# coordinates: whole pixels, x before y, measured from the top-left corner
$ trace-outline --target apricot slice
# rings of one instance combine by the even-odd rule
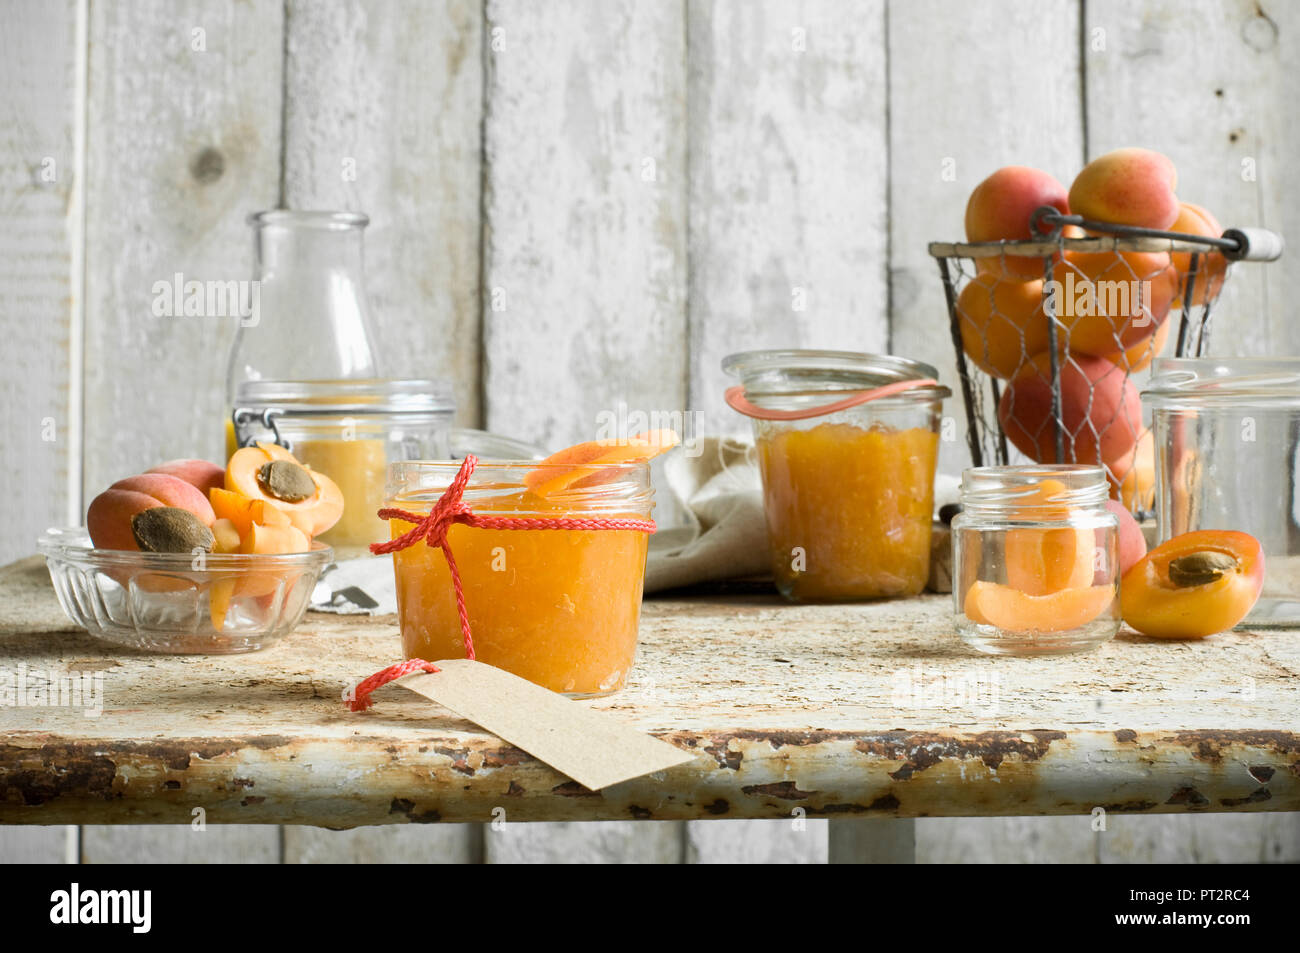
[[[588,485],[598,477],[601,468],[632,462],[647,461],[677,445],[680,437],[668,428],[639,434],[624,441],[595,441],[585,442],[559,451],[539,463],[536,468],[527,472],[523,479],[524,485],[537,496],[546,496],[571,488]],[[566,466],[571,468],[567,470],[559,469]]]
[[[1063,589],[1044,595],[1030,595],[1013,587],[985,581],[976,581],[967,591],[963,604],[963,613],[973,622],[992,625],[1009,632],[1058,632],[1077,628],[1095,619],[1112,604],[1115,594],[1112,586],[1093,586]]]
[[[1005,538],[1004,555],[1008,585],[1030,595],[1045,595],[1064,589],[1090,586],[1094,576],[1095,533],[1092,529],[1063,527],[1050,529],[1024,528],[1008,530]],[[1052,504],[1053,499],[1067,490],[1059,480],[1049,479],[1040,482],[1013,513],[1013,518],[1049,521],[1066,520],[1069,515],[1069,506]]]
[[[211,504],[218,519],[232,523],[240,537],[246,534],[254,521],[253,506],[254,500],[238,492],[219,488],[214,488],[209,491]]]
[[[239,551],[241,540],[241,535],[239,529],[233,521],[227,518],[219,518],[213,523],[212,530],[215,540],[213,548],[213,553],[235,553]]]
[[[208,590],[209,602],[209,613],[213,628],[218,632],[223,630],[226,616],[229,610],[230,603],[235,587],[235,580],[226,578],[214,580]]]
[[[242,538],[239,552],[247,554],[259,554],[278,555],[307,552],[310,548],[310,542],[306,535],[292,525],[270,526],[254,523],[247,534]]]
[[[344,503],[342,494],[337,485],[329,477],[303,466],[281,447],[269,444],[260,444],[256,446],[242,448],[231,457],[226,470],[226,490],[235,492],[256,501],[261,501],[285,514],[295,528],[309,536],[316,536],[332,527],[342,515]],[[291,464],[310,477],[315,486],[314,494],[304,499],[278,499],[264,481],[266,463],[280,462]]]

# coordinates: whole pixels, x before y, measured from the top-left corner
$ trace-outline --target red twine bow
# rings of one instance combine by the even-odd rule
[[[653,520],[620,518],[535,518],[479,516],[463,501],[463,494],[479,460],[472,454],[466,456],[452,482],[428,514],[418,514],[395,508],[381,508],[376,515],[383,520],[398,519],[415,524],[412,529],[390,541],[371,544],[370,551],[377,555],[389,554],[409,547],[422,540],[430,547],[442,549],[454,589],[466,658],[475,659],[473,643],[460,573],[447,541],[447,535],[452,525],[461,524],[476,528],[507,530],[563,529],[584,531],[603,530],[628,530],[653,533],[657,527]],[[363,680],[344,696],[351,711],[363,711],[371,706],[370,694],[382,685],[416,671],[435,673],[440,670],[432,663],[419,659],[410,659],[389,667]]]

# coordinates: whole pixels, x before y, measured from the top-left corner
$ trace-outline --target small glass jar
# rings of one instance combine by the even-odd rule
[[[1258,538],[1265,556],[1265,580],[1260,598],[1240,626],[1247,629],[1300,626],[1300,358],[1177,358],[1157,361],[1142,400],[1152,411],[1156,464],[1156,510],[1160,540],[1196,530],[1238,530]]]
[[[344,496],[344,512],[337,525],[319,537],[343,558],[367,554],[369,544],[388,538],[388,527],[375,514],[383,505],[388,464],[402,461],[449,457],[454,400],[448,387],[433,380],[372,380],[246,381],[239,387],[233,419],[239,446],[258,440],[280,443],[304,463],[335,480]]]
[[[459,571],[477,659],[574,698],[606,695],[623,688],[635,656],[649,534],[633,529],[489,529],[456,524],[448,532],[447,541]],[[528,462],[480,463],[462,497],[477,515],[536,518],[649,518],[654,504],[648,464],[644,461],[589,468],[593,473],[571,488],[542,497],[528,491],[524,476],[540,469],[538,480],[573,473],[573,465]],[[432,660],[466,657],[453,584],[443,551],[420,542],[393,554],[400,627],[405,657]],[[421,461],[392,465],[387,505],[416,513],[428,513],[458,474],[458,463]],[[413,527],[410,523],[393,519],[390,531],[394,539]]]
[[[920,594],[929,576],[934,486],[942,402],[952,391],[933,382],[841,410],[797,420],[752,419],[763,490],[772,569],[778,591],[789,601],[849,601]],[[763,410],[798,413],[884,386],[936,378],[934,367],[897,357],[848,352],[808,350],[774,350],[734,354],[723,360],[723,369],[741,380],[745,400]]]
[[[1082,465],[987,466],[965,470],[962,481],[962,511],[952,522],[955,627],[969,645],[988,654],[1030,655],[1087,651],[1114,637],[1120,626],[1118,550],[1118,520],[1105,506],[1109,491],[1103,467]]]

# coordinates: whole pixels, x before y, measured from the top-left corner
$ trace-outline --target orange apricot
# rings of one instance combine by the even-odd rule
[[[133,518],[145,510],[157,507],[176,507],[191,513],[209,528],[216,518],[208,501],[198,489],[175,476],[155,473],[139,475],[120,480],[94,498],[87,510],[86,524],[93,546],[104,549],[139,550],[132,528]]]
[[[110,489],[121,489],[140,492],[153,497],[166,506],[176,507],[190,511],[205,525],[210,527],[215,517],[206,495],[190,483],[171,475],[146,473],[120,480],[111,485]]]
[[[1068,194],[1068,204],[1074,214],[1097,221],[1156,229],[1168,229],[1177,218],[1179,206],[1175,193],[1177,172],[1173,162],[1161,153],[1141,148],[1124,148],[1107,153],[1089,162],[1074,179]]]
[[[235,492],[256,501],[261,501],[285,514],[295,528],[309,536],[316,536],[332,527],[342,515],[344,503],[343,496],[336,483],[325,475],[304,467],[282,448],[266,444],[239,449],[229,460],[225,476],[226,490]],[[301,481],[309,488],[305,497],[283,490],[278,491],[269,483],[267,466],[272,463],[293,468],[287,472]]]
[[[1048,322],[1042,307],[1042,281],[1006,281],[989,274],[977,274],[962,290],[956,303],[963,349],[973,363],[988,374],[1004,379],[1010,379],[1030,356],[1047,349],[1050,344]]]
[[[1055,429],[1052,413],[1052,392],[1049,353],[1037,354],[1008,384],[998,405],[998,417],[1004,432],[1012,444],[1036,462],[1067,462],[1093,464],[1119,459],[1133,448],[1141,431],[1141,406],[1137,388],[1124,371],[1105,359],[1075,354],[1064,355],[1059,364],[1061,418],[1065,460],[1056,460]]]
[[[1056,632],[1074,629],[1094,620],[1110,607],[1115,597],[1114,586],[1106,585],[1062,589],[1045,595],[1030,595],[1013,587],[985,581],[977,581],[968,589],[963,602],[963,613],[974,623],[992,625],[1009,632]]]
[[[1174,322],[1169,320],[1161,322],[1155,334],[1141,341],[1124,351],[1103,355],[1104,359],[1131,373],[1145,369],[1163,351],[1171,332]]]
[[[1143,511],[1152,509],[1154,505],[1155,463],[1154,437],[1150,430],[1145,430],[1140,435],[1135,447],[1115,460],[1107,461],[1108,479],[1112,498],[1120,501],[1129,511]]]
[[[1205,302],[1207,290],[1211,299],[1216,298],[1226,279],[1228,262],[1222,253],[1207,249],[1199,255],[1198,268],[1192,298],[1192,305],[1199,306]],[[1169,230],[1176,232],[1213,237],[1221,237],[1224,231],[1212,213],[1200,206],[1190,203],[1182,202],[1178,216]],[[1192,252],[1173,252],[1170,257],[1178,276],[1177,296],[1174,302],[1175,306],[1181,306],[1192,258]]]
[[[1167,253],[1108,252],[1069,252],[1053,266],[1053,280],[1047,291],[1053,312],[1065,333],[1062,344],[1070,350],[1094,356],[1102,356],[1128,349],[1154,334],[1167,317],[1178,288],[1177,275]]]
[[[968,242],[1027,240],[1035,237],[1031,231],[1030,222],[1033,211],[1042,206],[1051,206],[1068,215],[1069,206],[1065,187],[1050,174],[1030,167],[1008,166],[997,170],[977,185],[970,195],[965,214],[965,229]],[[1043,258],[1033,256],[1003,256],[978,260],[977,266],[981,272],[1008,280],[1021,281],[1042,278],[1044,271]]]
[[[212,487],[223,487],[224,475],[224,468],[205,460],[193,459],[177,459],[150,468],[144,472],[148,474],[156,473],[174,476],[185,481],[207,495]]]

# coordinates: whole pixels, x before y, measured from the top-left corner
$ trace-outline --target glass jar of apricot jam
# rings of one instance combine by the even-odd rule
[[[282,444],[303,463],[332,477],[342,490],[345,504],[342,518],[320,538],[344,558],[368,554],[367,545],[387,539],[388,527],[374,515],[383,504],[388,465],[394,461],[448,458],[454,400],[448,386],[426,379],[343,379],[298,381],[250,380],[239,385],[233,416],[238,444],[245,445],[255,439]]]
[[[929,576],[934,483],[942,402],[952,391],[934,382],[937,372],[927,365],[897,357],[848,352],[811,350],[772,350],[735,354],[722,361],[724,370],[740,379],[745,410],[751,417],[763,489],[772,570],[778,591],[790,601],[849,601],[920,594]],[[808,414],[887,387],[891,393],[847,408]]]
[[[635,656],[649,534],[633,529],[496,529],[459,525],[451,526],[446,537],[460,575],[476,658],[568,696],[589,697],[610,694],[624,686]],[[648,463],[641,461],[586,467],[591,471],[572,481],[574,465],[527,462],[479,463],[461,499],[479,516],[529,518],[648,519],[654,504]],[[454,587],[443,551],[419,542],[393,554],[400,627],[405,657],[432,660],[466,657]],[[426,515],[455,479],[460,464],[449,462],[405,462],[390,466],[388,506]],[[541,497],[528,488],[546,483],[553,476],[569,486]],[[390,524],[393,539],[412,529],[412,524],[395,518]]]
[[[1090,650],[1114,637],[1120,626],[1118,546],[1118,520],[1106,507],[1109,489],[1103,467],[1080,465],[1030,465],[969,468],[963,473],[961,513],[952,521],[955,627],[969,645],[988,654],[1033,655]]]

